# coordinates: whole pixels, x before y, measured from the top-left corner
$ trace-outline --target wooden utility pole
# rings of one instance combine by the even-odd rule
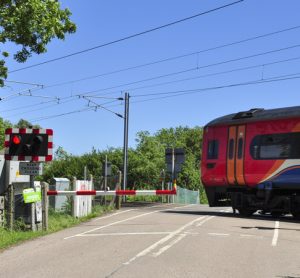
[[[42,194],[42,227],[44,231],[47,231],[48,229],[48,199],[47,192],[49,187],[47,183],[46,182],[42,182],[41,184]]]

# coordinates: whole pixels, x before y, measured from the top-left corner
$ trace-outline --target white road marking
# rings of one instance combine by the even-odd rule
[[[205,219],[201,222],[196,225],[198,227],[202,225],[206,222],[210,220],[216,216],[211,216]]]
[[[256,238],[261,239],[265,237],[261,236],[260,236],[248,234],[240,234],[240,237],[247,238]]]
[[[277,245],[279,232],[279,221],[275,221],[274,236],[273,234],[272,245],[273,246],[275,247]]]
[[[208,233],[208,235],[213,236],[217,236],[226,237],[230,235],[231,234],[223,233]]]
[[[92,220],[90,221],[93,222],[104,219],[113,217],[114,216],[128,212],[133,211],[138,209],[129,209],[127,210],[126,210],[114,213],[107,216],[99,217],[96,218]]]
[[[166,251],[181,240],[188,235],[186,234],[179,234],[179,236],[173,241],[169,244],[161,248],[157,253],[153,253],[153,256],[156,257],[160,255],[164,252]]]
[[[95,228],[72,236],[65,237],[64,239],[68,239],[76,237],[79,237],[88,233],[103,229],[111,226],[125,222],[131,220],[145,216],[159,212],[171,210],[174,210],[178,208],[182,208],[186,206],[181,206],[179,207],[170,208],[166,209],[158,210],[142,214],[128,218],[114,222],[110,223],[106,225]]]
[[[209,220],[213,218],[215,216],[213,216],[206,218],[208,216],[202,216],[184,225],[178,229],[168,235],[160,240],[156,242],[150,246],[139,253],[128,261],[122,264],[127,265],[128,265],[137,259],[148,254],[160,245],[161,245],[179,234],[181,234],[183,231],[184,230],[190,226],[203,219],[205,219],[200,223],[202,224]],[[160,254],[166,250],[162,250],[163,248],[160,250],[162,251]],[[181,237],[179,240],[175,242],[175,243],[182,239]],[[199,226],[198,224],[197,227]]]
[[[127,233],[111,233],[93,234],[88,234],[78,235],[78,237],[82,236],[83,237],[87,237],[92,236],[90,237],[105,236],[122,236],[139,235],[164,235],[172,233],[170,232],[129,232]]]

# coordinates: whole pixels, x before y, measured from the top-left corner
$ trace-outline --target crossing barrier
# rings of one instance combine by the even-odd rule
[[[49,196],[124,196],[128,195],[143,196],[165,195],[176,195],[177,191],[175,186],[172,190],[120,190],[104,191],[90,190],[68,191],[63,191],[51,190],[47,192],[48,197]]]

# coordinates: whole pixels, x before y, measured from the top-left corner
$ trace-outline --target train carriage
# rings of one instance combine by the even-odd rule
[[[210,206],[224,206],[229,204],[243,215],[250,215],[258,210],[270,213],[277,216],[283,214],[292,213],[294,217],[300,218],[300,106],[294,107],[266,110],[262,109],[253,109],[229,115],[213,120],[204,127],[201,169],[201,178],[205,188]]]

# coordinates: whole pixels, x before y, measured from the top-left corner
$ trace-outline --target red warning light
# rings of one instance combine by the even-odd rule
[[[16,135],[14,135],[12,139],[12,140],[15,145],[19,145],[21,143],[21,139],[20,136]]]

